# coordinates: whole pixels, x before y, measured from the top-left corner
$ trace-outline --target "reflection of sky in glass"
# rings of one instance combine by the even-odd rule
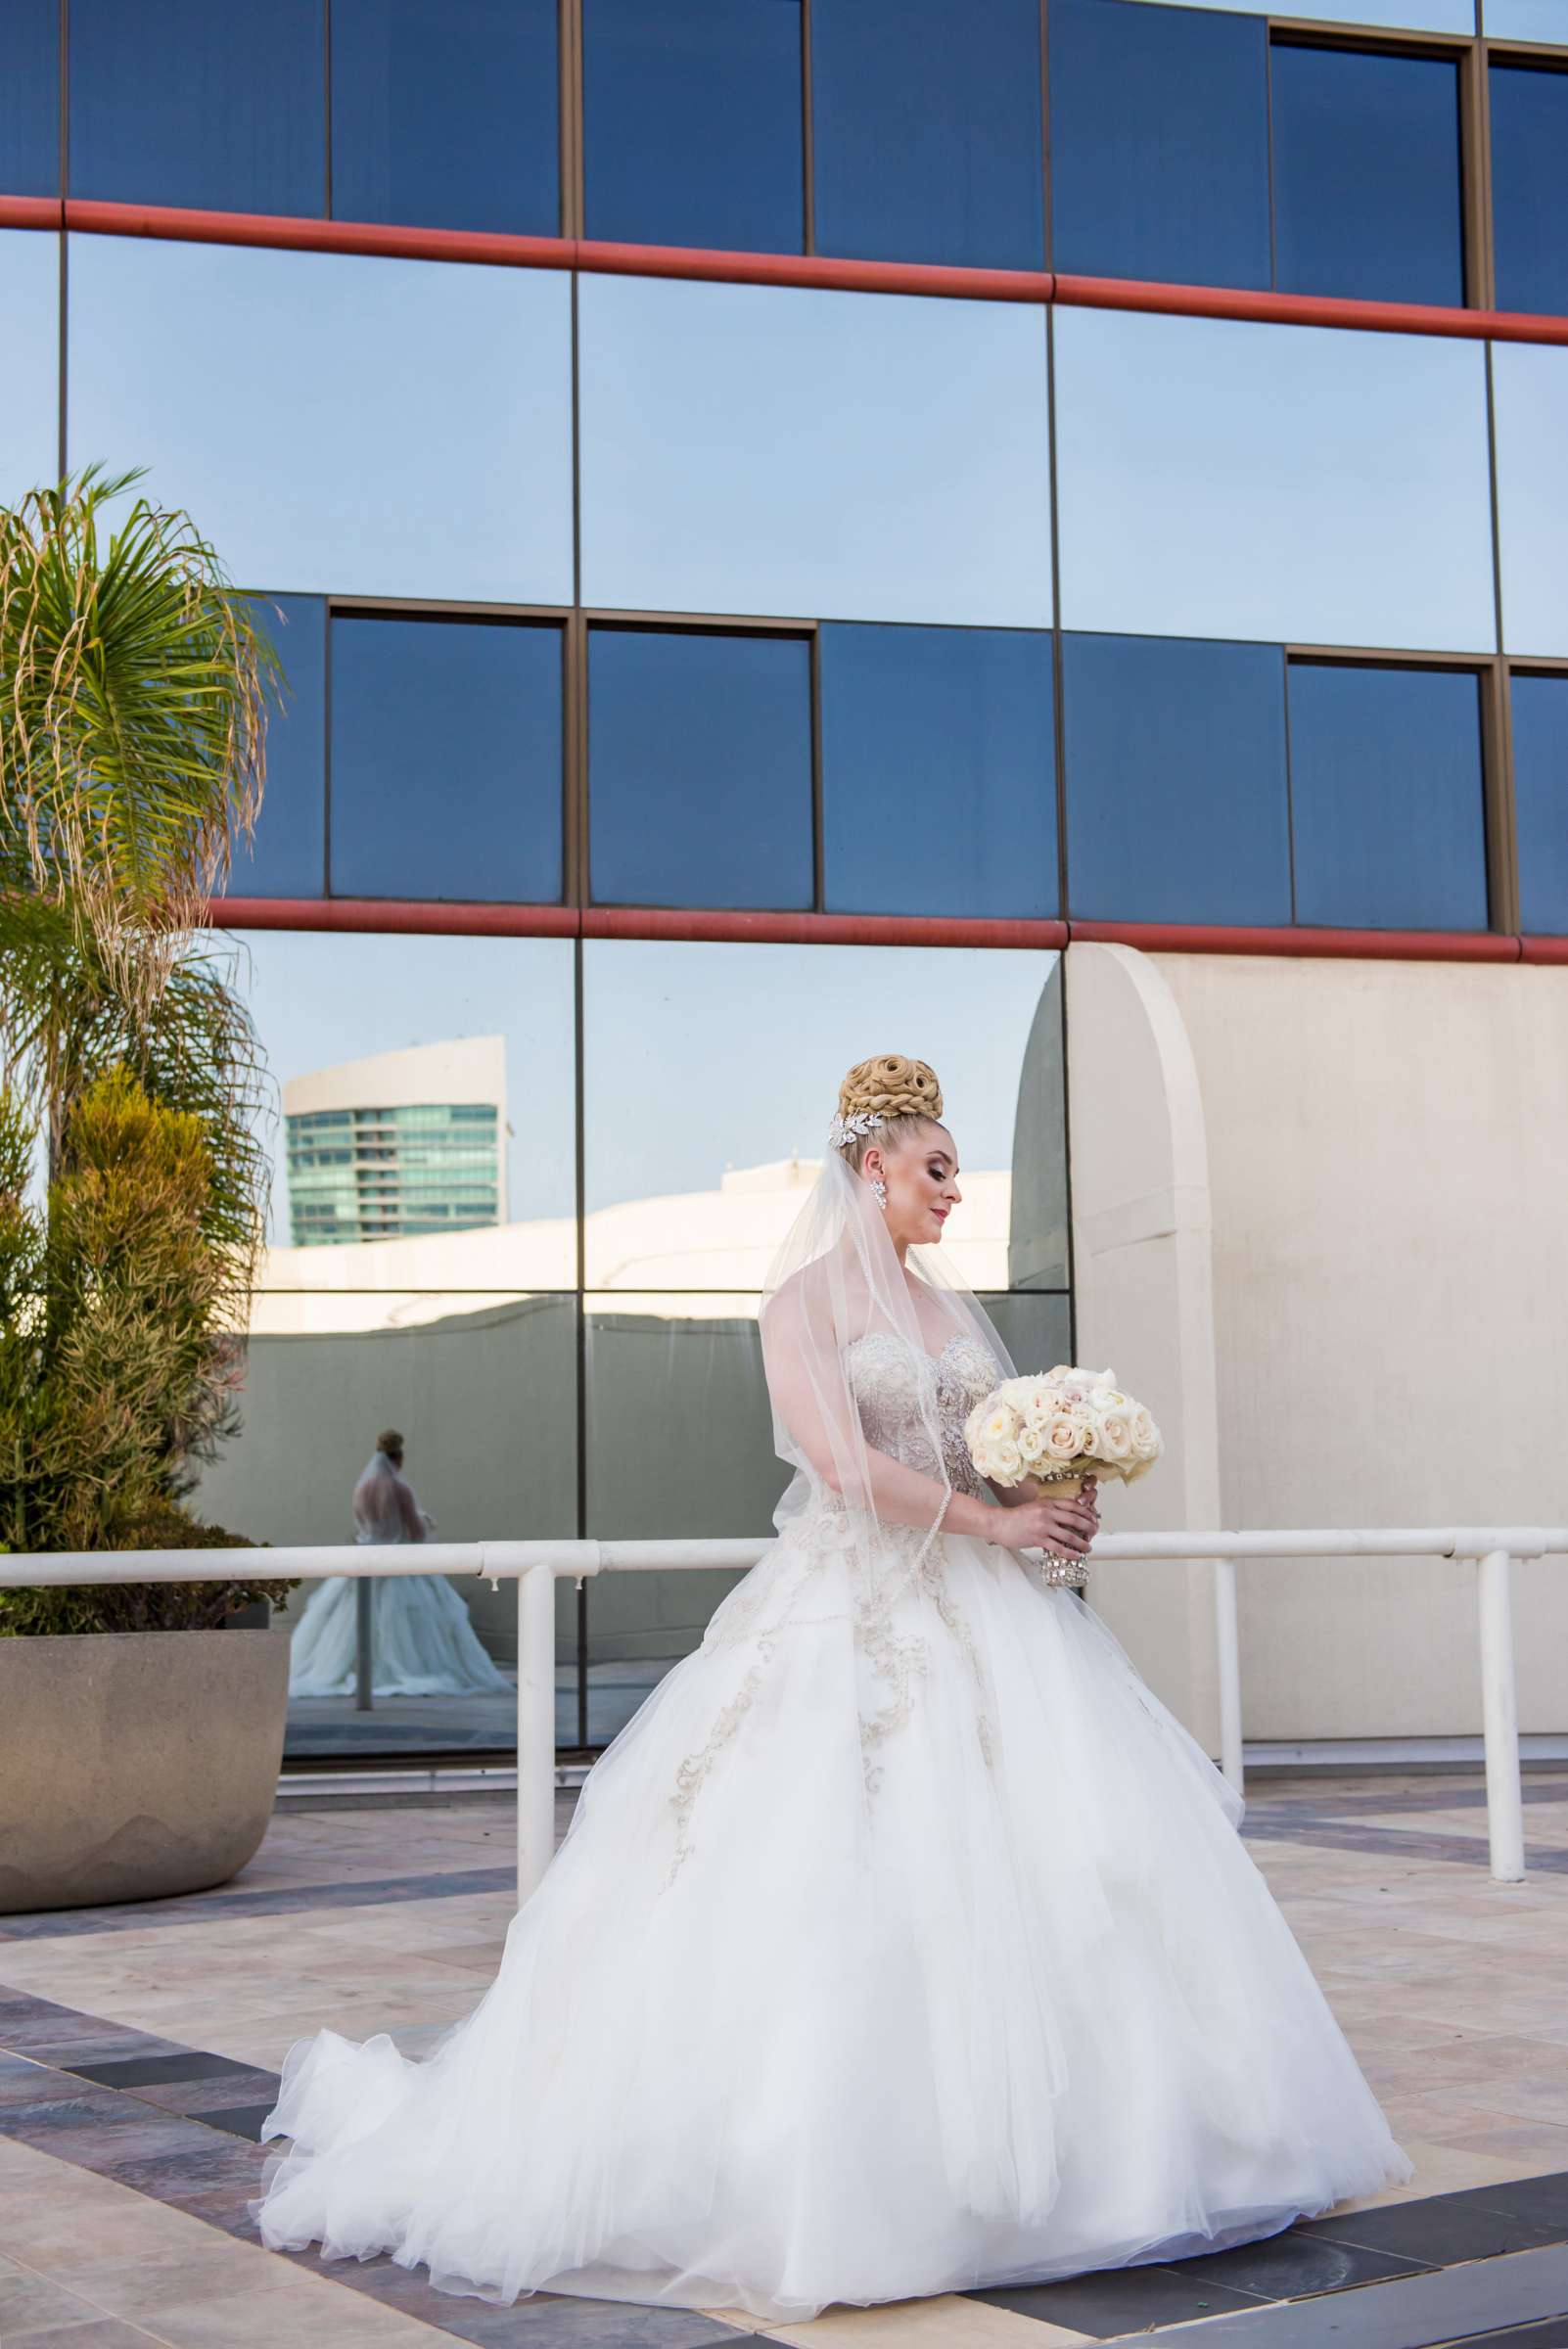
[[[571,944],[562,941],[246,932],[239,980],[254,1019],[278,1095],[290,1079],[369,1055],[459,1037],[502,1034],[507,1047],[507,1113],[513,1131],[507,1150],[511,1219],[525,1221],[573,1214],[574,1023]],[[289,1238],[281,1115],[268,1136],[274,1159],[272,1238]]]
[[[1479,652],[1495,647],[1484,355],[1479,344],[1419,337],[1065,309],[1055,318],[1060,551],[1064,625],[1081,630]]]
[[[69,462],[147,463],[155,496],[189,508],[237,579],[277,589],[561,603],[572,596],[569,288],[565,273],[78,235],[70,247]]]
[[[591,942],[585,948],[585,1176],[588,1211],[615,1201],[716,1188],[725,1167],[748,1168],[799,1155],[819,1159],[845,1070],[874,1052],[899,1049],[931,1061],[944,1084],[946,1115],[965,1166],[976,1171],[1009,1167],[1020,1071],[1032,1020],[1057,957],[1046,951]]]
[[[1292,19],[1407,29],[1473,33],[1475,29],[1475,0],[1284,0],[1284,5],[1270,8],[1270,0],[1203,0],[1203,7],[1256,15],[1279,14]],[[1487,31],[1497,30],[1492,22],[1495,11],[1559,10],[1563,0],[1487,0]],[[1192,0],[1145,0],[1145,4],[1190,6]],[[1532,37],[1543,39],[1559,36],[1540,32]]]
[[[1568,540],[1568,349],[1499,343],[1493,350],[1504,644],[1509,653],[1556,656],[1568,652],[1568,566],[1563,553]]]
[[[1036,305],[586,276],[579,286],[583,599],[611,608],[1048,626],[1051,616],[1044,323]]]
[[[6,360],[3,398],[0,402],[0,501],[13,502],[34,487],[56,482],[59,476],[58,389],[60,240],[56,235],[33,230],[0,230],[0,309],[6,327]]]
[[[1490,38],[1508,38],[1568,46],[1568,11],[1563,0],[1484,0],[1484,30]],[[1216,0],[1206,0],[1206,4],[1214,5]]]

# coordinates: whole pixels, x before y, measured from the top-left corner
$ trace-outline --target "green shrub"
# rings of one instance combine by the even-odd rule
[[[229,1324],[231,1268],[207,1224],[211,1161],[198,1117],[158,1104],[123,1068],[97,1079],[72,1106],[44,1208],[26,1195],[31,1154],[27,1119],[0,1094],[0,1539],[15,1552],[252,1545],[242,1537],[200,1526],[181,1504],[236,1419],[235,1394],[244,1358]],[[205,1628],[260,1596],[280,1601],[292,1585],[237,1576],[232,1583],[105,1586],[0,1591],[0,1634]]]

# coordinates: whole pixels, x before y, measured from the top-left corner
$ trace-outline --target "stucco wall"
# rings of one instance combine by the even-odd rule
[[[1568,969],[1166,954],[1152,959],[1182,1015],[1203,1105],[1211,1187],[1221,1503],[1229,1525],[1568,1521]],[[1319,1564],[1244,1566],[1240,1577],[1245,1722],[1249,1737],[1438,1734],[1479,1729],[1473,1568],[1438,1563]],[[1523,1728],[1568,1730],[1568,1560],[1516,1569],[1516,1635]]]

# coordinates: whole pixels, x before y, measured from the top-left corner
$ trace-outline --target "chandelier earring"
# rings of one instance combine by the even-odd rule
[[[886,1182],[880,1177],[872,1177],[871,1187],[881,1211],[886,1212],[888,1201],[888,1192]]]

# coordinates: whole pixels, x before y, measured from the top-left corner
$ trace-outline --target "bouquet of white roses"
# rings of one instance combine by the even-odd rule
[[[1006,1381],[973,1410],[965,1425],[966,1442],[978,1473],[988,1480],[1008,1488],[1032,1477],[1050,1484],[1053,1497],[1075,1497],[1086,1477],[1133,1482],[1159,1458],[1164,1443],[1150,1412],[1115,1384],[1114,1372],[1057,1365],[1047,1373]]]

